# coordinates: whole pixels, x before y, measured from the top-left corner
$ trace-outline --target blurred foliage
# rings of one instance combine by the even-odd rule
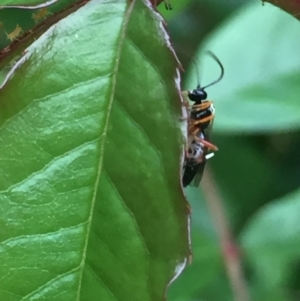
[[[26,48],[30,45],[43,33],[52,25],[60,19],[64,17],[64,12],[67,8],[75,10],[75,9],[82,4],[77,0],[60,0],[46,7],[40,8],[33,8],[27,9],[16,7],[13,8],[9,7],[1,6],[5,4],[13,5],[17,5],[20,3],[16,0],[12,0],[0,4],[0,84],[2,84],[11,68],[22,56]],[[35,1],[31,4],[36,4]]]
[[[219,70],[215,63],[206,58],[203,50],[208,49],[216,53],[225,66],[225,76],[222,82],[207,90],[209,98],[214,100],[216,105],[215,129],[211,140],[221,149],[210,162],[218,187],[221,191],[232,230],[242,249],[242,256],[246,280],[253,300],[272,301],[293,301],[300,300],[300,249],[299,207],[300,195],[299,189],[300,179],[299,143],[300,81],[300,24],[286,13],[268,4],[263,5],[258,1],[253,1],[179,0],[173,3],[174,10],[170,12],[160,6],[160,11],[166,19],[173,43],[186,71],[183,75],[185,89],[193,89],[197,82],[196,69],[192,61],[194,59],[200,72],[201,83],[206,84],[218,76]],[[169,301],[215,301],[233,300],[215,231],[203,197],[197,189],[189,187],[186,192],[192,207],[192,224],[193,262],[172,285],[169,291]],[[204,68],[201,61],[205,61]]]
[[[45,8],[30,9],[10,8],[6,8],[4,5],[0,10],[0,50],[8,46],[14,40],[18,39],[29,31],[32,30],[54,14],[61,11],[69,5],[79,1],[73,0],[61,0]],[[17,5],[18,2],[14,1],[10,1],[9,5]],[[11,37],[16,37],[13,39],[9,38],[11,34]],[[5,3],[1,3],[2,5]]]

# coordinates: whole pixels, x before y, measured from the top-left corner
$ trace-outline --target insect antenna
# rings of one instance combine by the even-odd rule
[[[193,64],[195,68],[197,77],[197,89],[200,89],[201,87],[200,82],[200,78],[199,73],[200,75],[198,65],[194,59],[191,60],[191,61]]]
[[[201,88],[204,89],[213,85],[217,83],[223,78],[224,74],[224,68],[222,64],[215,54],[210,51],[207,51],[207,54],[213,58],[217,63],[219,66],[221,70],[221,73],[218,79],[207,85]]]

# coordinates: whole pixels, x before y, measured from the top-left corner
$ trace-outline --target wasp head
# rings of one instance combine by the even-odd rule
[[[198,104],[202,103],[202,100],[205,100],[207,98],[207,94],[204,89],[199,86],[197,88],[193,90],[188,92],[188,96],[190,100],[196,102],[194,103]]]
[[[224,74],[224,68],[219,59],[210,51],[206,52],[216,61],[219,66],[221,70],[221,73],[219,77],[214,81],[207,85],[203,87],[200,86],[199,82],[198,71],[197,74],[198,80],[198,84],[197,88],[193,90],[188,92],[188,96],[190,100],[195,102],[195,104],[201,104],[203,100],[206,100],[207,98],[207,94],[205,91],[205,89],[217,83],[223,78]]]

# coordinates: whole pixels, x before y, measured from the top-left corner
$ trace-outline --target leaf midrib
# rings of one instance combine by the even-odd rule
[[[117,47],[116,55],[114,60],[115,64],[113,71],[112,80],[112,85],[109,102],[105,123],[102,142],[100,146],[100,150],[98,168],[97,176],[95,181],[95,185],[93,191],[92,202],[88,220],[87,230],[84,248],[83,247],[82,260],[80,265],[81,267],[81,272],[79,276],[79,283],[77,295],[77,301],[80,301],[80,295],[83,273],[86,257],[88,245],[90,230],[91,232],[92,218],[95,205],[98,187],[103,166],[103,162],[104,146],[106,141],[107,131],[110,115],[115,94],[117,79],[118,69],[119,71],[120,59],[123,45],[125,40],[128,22],[134,6],[135,1],[132,1],[128,7],[122,24],[122,29],[120,33],[120,38]]]

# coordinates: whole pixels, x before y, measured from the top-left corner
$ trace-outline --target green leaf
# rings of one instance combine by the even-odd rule
[[[185,191],[192,208],[192,251],[192,263],[186,268],[181,277],[171,286],[168,297],[170,301],[183,301],[190,300],[191,296],[201,296],[215,285],[216,280],[223,271],[223,259],[213,223],[212,222],[205,200],[199,189],[194,187],[188,187]]]
[[[180,175],[183,140],[181,129],[182,105],[177,85],[179,80],[176,62],[161,18],[141,1],[103,1],[93,0],[52,27],[28,49],[24,63],[16,71],[13,77],[0,91],[0,171],[1,269],[0,300],[58,300],[69,301],[162,300],[168,283],[183,269],[189,252],[188,237],[188,208],[182,192]]]
[[[227,212],[230,223],[239,232],[247,220],[260,206],[266,202],[266,198],[271,198],[270,193],[274,191],[274,185],[276,181],[275,175],[277,171],[271,158],[266,156],[265,151],[257,147],[257,142],[253,139],[243,136],[231,136],[213,135],[213,142],[216,142],[219,149],[213,159],[209,161],[213,168],[213,173],[225,203],[227,204]],[[248,188],[251,184],[251,189]]]
[[[69,7],[70,10],[75,10],[77,5],[78,6],[82,5],[82,3],[73,3],[77,0],[61,0],[50,5],[51,2],[46,3],[50,6],[34,9],[35,6],[22,6],[11,8],[3,6],[0,10],[0,49],[4,49],[4,51],[0,52],[0,59],[11,49],[16,48],[16,44],[23,44],[26,42],[28,46],[28,40],[32,41],[37,38],[35,35],[37,31],[45,31],[45,27],[49,28],[49,27],[53,22],[45,22],[49,18],[58,20],[61,16],[58,12],[65,11]]]
[[[225,68],[225,75],[223,80],[207,90],[210,99],[215,100],[216,110],[216,117],[214,125],[214,130],[221,133],[263,133],[295,130],[300,128],[300,103],[299,99],[300,91],[299,81],[300,77],[300,39],[299,22],[285,13],[270,5],[263,6],[258,2],[254,2],[242,9],[216,32],[212,35],[201,49],[205,48],[212,51],[219,57]],[[206,64],[202,70],[204,78],[201,82],[205,85],[218,77],[220,72],[219,68],[215,62],[201,51],[197,54],[198,61],[205,59]],[[186,86],[190,90],[198,84],[195,69],[192,65],[192,75]]]
[[[181,276],[171,286],[168,300],[173,301],[184,301],[189,300],[190,297],[196,294],[201,296],[206,289],[212,286],[215,282],[215,281],[223,267],[222,258],[219,251],[219,246],[206,235],[202,229],[195,229],[194,226],[192,230],[193,262],[185,270]]]
[[[47,3],[48,5],[52,4],[56,2],[58,2],[58,0],[47,0],[49,1],[43,0],[25,0],[27,1],[21,0],[1,0],[1,4],[0,7],[3,6],[22,6],[26,7],[33,6],[42,5]]]
[[[270,290],[284,284],[291,274],[290,266],[294,263],[298,261],[300,254],[300,226],[299,222],[300,202],[300,190],[298,190],[266,206],[254,216],[242,233],[241,241],[249,261],[252,263],[259,283],[262,287]]]

